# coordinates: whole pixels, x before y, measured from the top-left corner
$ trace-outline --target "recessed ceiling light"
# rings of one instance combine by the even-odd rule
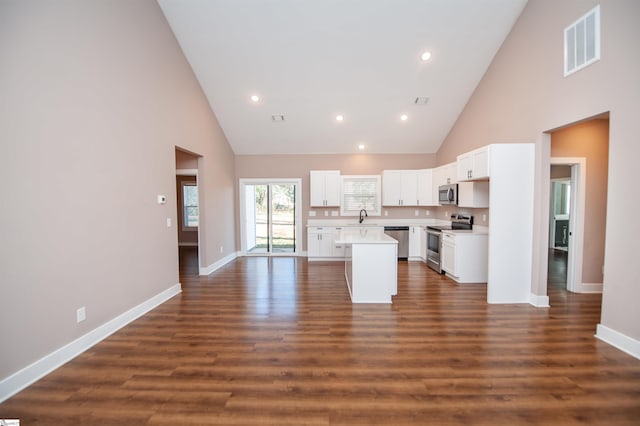
[[[358,149],[360,150],[364,150],[365,149],[365,145],[361,143],[361,144],[358,145]]]
[[[337,114],[336,119],[338,122],[342,122],[344,119],[343,115],[338,115]]]
[[[408,120],[408,116],[406,114],[402,114],[400,117],[400,118],[402,121],[406,121]]]
[[[425,51],[425,52],[421,54],[421,60],[424,61],[428,61],[431,57],[431,52],[427,51]]]
[[[252,102],[259,102],[260,98],[258,95],[252,95],[250,98]]]

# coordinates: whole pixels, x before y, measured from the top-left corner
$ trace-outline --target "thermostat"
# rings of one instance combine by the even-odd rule
[[[157,203],[160,204],[166,204],[166,196],[164,195],[158,195],[157,198]]]

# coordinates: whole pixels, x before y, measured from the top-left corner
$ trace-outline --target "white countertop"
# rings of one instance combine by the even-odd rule
[[[367,227],[402,226],[418,226],[441,225],[450,225],[450,221],[439,219],[411,218],[412,219],[397,219],[367,218],[361,223],[358,222],[358,218],[345,219],[344,218],[338,219],[307,219],[307,227]]]
[[[382,229],[362,227],[348,227],[341,230],[339,236],[335,241],[336,244],[398,244],[397,240],[384,233]]]
[[[444,233],[448,233],[458,235],[462,235],[466,234],[467,235],[471,234],[472,235],[488,235],[488,228],[486,227],[478,226],[474,226],[472,230],[445,230],[441,231]]]

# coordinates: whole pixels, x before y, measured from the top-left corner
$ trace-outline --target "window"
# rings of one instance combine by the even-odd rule
[[[358,216],[361,209],[365,209],[368,215],[378,216],[381,214],[380,179],[380,175],[360,176],[353,175],[351,176],[342,176],[341,207],[341,215],[348,216]]]
[[[183,227],[187,230],[197,230],[199,220],[198,197],[198,188],[196,182],[184,182],[182,186],[183,198]]]

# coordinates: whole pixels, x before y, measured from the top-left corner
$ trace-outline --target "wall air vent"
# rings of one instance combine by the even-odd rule
[[[564,30],[564,75],[565,77],[599,60],[600,58],[600,6],[598,5]]]
[[[429,99],[428,97],[416,97],[414,101],[414,104],[417,105],[425,105],[428,103]]]
[[[272,115],[272,121],[275,122],[284,122],[285,120],[285,119],[284,115],[280,114],[278,115]]]

